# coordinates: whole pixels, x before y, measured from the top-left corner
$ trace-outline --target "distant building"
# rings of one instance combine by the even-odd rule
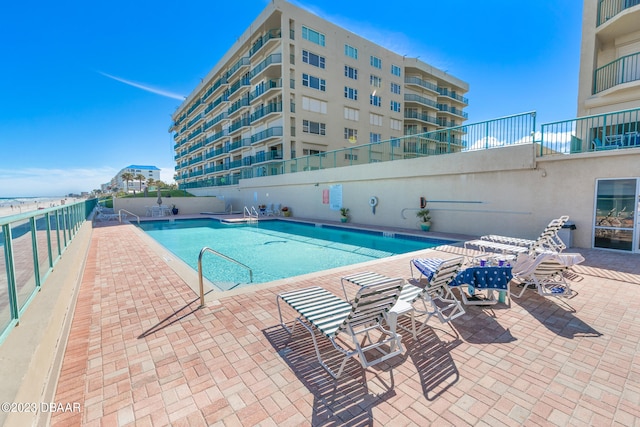
[[[640,0],[584,0],[583,10],[582,39],[579,79],[578,105],[577,116],[585,116],[640,107]]]
[[[141,191],[146,187],[145,183],[150,179],[156,181],[160,180],[160,169],[155,166],[137,165],[129,165],[118,172],[118,174],[113,178],[109,184],[102,184],[103,191],[112,191],[117,188],[126,192],[131,191]],[[130,173],[134,178],[130,181],[126,182],[121,176],[125,173]],[[136,177],[140,175],[144,176],[142,183]]]
[[[187,188],[237,184],[239,179],[281,174],[288,171],[316,169],[321,167],[291,160],[310,155],[323,156],[325,152],[461,125],[467,120],[467,83],[422,61],[389,50],[283,0],[273,0],[263,11],[173,114],[171,128],[175,142],[176,180],[180,186]],[[433,139],[418,149],[439,151],[445,144]],[[340,160],[348,163],[357,160],[358,152],[353,152]]]

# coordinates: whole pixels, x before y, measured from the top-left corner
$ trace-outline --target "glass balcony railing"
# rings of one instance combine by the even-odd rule
[[[620,84],[627,83],[640,80],[640,52],[633,54],[627,55],[613,61],[595,70],[594,77],[593,95]]]
[[[435,109],[438,109],[438,103],[432,100],[416,94],[405,94],[404,97],[405,102],[413,102],[422,104],[427,106],[432,107]]]
[[[281,29],[277,28],[279,29],[274,29],[270,30],[263,36],[256,41],[252,46],[249,52],[249,56],[253,56],[256,53],[270,40],[276,38],[281,38]]]
[[[278,64],[282,63],[282,56],[279,52],[275,54],[270,54],[265,60],[258,64],[255,68],[251,70],[250,74],[250,78],[252,79],[259,74],[268,67],[273,64]]]

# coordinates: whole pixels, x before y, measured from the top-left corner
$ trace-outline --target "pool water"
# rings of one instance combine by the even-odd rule
[[[299,275],[372,260],[433,247],[450,242],[423,238],[412,238],[387,237],[378,232],[359,232],[338,228],[274,220],[262,221],[256,224],[228,224],[212,219],[196,219],[192,220],[152,221],[141,222],[140,228],[190,266],[197,270],[198,257],[203,247],[208,247],[249,267],[253,272],[253,283],[262,283]],[[248,270],[206,251],[202,258],[203,275],[222,290],[248,285],[249,280]]]

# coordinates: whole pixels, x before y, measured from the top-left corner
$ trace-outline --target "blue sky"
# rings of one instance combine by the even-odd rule
[[[0,197],[25,196],[55,196],[96,189],[130,163],[161,167],[161,179],[170,182],[174,173],[173,144],[168,129],[181,97],[189,94],[270,1],[264,0],[245,0],[241,3],[203,0],[181,2],[114,0],[103,2],[37,0],[32,2],[7,2],[0,17],[0,39],[4,41],[0,74]],[[578,71],[581,32],[582,2],[573,0],[459,0],[455,2],[415,1],[388,2],[367,0],[335,1],[308,0],[294,3],[398,53],[418,58],[470,83],[467,124],[536,109],[538,123],[569,119],[576,116]]]

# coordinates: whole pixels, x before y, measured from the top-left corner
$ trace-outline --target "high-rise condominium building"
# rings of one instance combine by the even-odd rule
[[[144,184],[151,180],[156,181],[160,181],[160,170],[157,166],[143,165],[129,165],[118,172],[112,179],[108,187],[112,189],[116,188],[125,191],[142,191]],[[131,179],[129,180],[124,179],[122,175],[126,173]]]
[[[287,160],[313,155],[322,156],[328,151],[461,125],[468,118],[466,113],[468,84],[424,62],[393,52],[282,0],[273,0],[175,112],[171,128],[175,141],[176,181],[184,188],[235,184],[241,179],[309,169],[304,162],[287,168]],[[437,141],[432,141],[434,150],[439,150]]]
[[[580,65],[578,103],[578,117],[640,107],[640,0],[584,0],[583,12],[581,58]],[[635,131],[640,130],[636,125]]]

